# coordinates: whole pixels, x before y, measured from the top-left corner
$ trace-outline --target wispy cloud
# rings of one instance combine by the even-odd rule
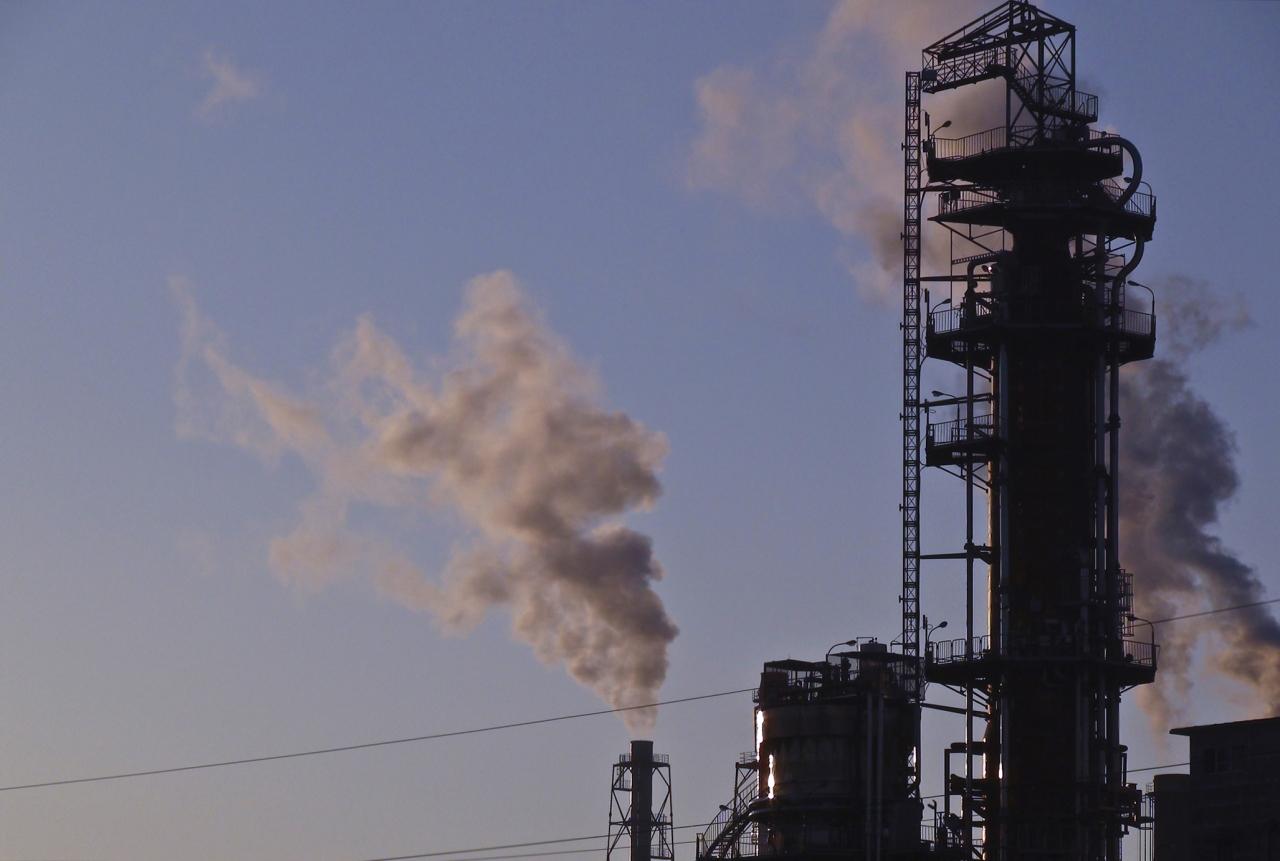
[[[205,121],[211,121],[225,111],[228,106],[238,103],[250,101],[258,97],[261,91],[261,82],[257,77],[236,65],[229,56],[209,48],[203,53],[202,76],[210,82],[210,88],[196,110],[196,116]]]

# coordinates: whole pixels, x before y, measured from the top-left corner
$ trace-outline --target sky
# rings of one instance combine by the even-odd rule
[[[344,745],[608,708],[654,690],[663,700],[752,687],[763,660],[820,656],[832,642],[898,632],[900,363],[892,281],[874,216],[898,187],[901,77],[919,47],[966,21],[967,7],[731,3],[9,4],[0,9],[0,786]],[[676,824],[707,821],[730,795],[734,759],[753,739],[749,695],[664,706],[654,726],[609,716],[286,762],[2,793],[0,859],[323,859],[341,861],[604,833],[611,765],[636,729],[671,756]],[[1251,320],[1184,360],[1189,383],[1233,431],[1240,486],[1211,529],[1278,596],[1272,490],[1280,479],[1276,267],[1280,6],[1258,3],[1046,4],[1079,26],[1078,65],[1103,117],[1141,147],[1160,222],[1136,278],[1192,280]],[[595,552],[622,534],[618,592],[606,591],[548,625],[536,621],[557,571],[546,547]],[[1206,626],[1182,714],[1189,723],[1261,716],[1256,696],[1214,669],[1221,638]],[[454,470],[446,456],[392,445],[415,440],[412,427],[387,423],[445,414],[464,395],[496,387],[499,409],[473,433],[456,427],[460,454],[487,468]],[[562,416],[605,429],[557,472],[547,449],[524,449],[507,415]],[[651,622],[645,663],[595,654],[593,622],[643,604]],[[1182,739],[1169,739],[1127,701],[1124,727],[1131,768],[1184,761]],[[932,479],[925,489],[925,545],[957,542],[955,487]],[[290,570],[280,540],[315,525],[342,550]],[[927,791],[937,786],[942,746],[963,732],[950,718],[925,718]],[[924,607],[932,619],[961,623],[962,612],[945,574],[924,583]],[[503,374],[496,345],[534,351],[541,377]],[[391,346],[414,371],[368,370],[358,344]],[[511,499],[546,500],[559,517],[552,543]],[[583,494],[570,478],[591,465],[616,493]],[[484,571],[518,574],[519,587],[495,597]],[[297,425],[265,420],[264,404],[281,405]],[[365,368],[363,396],[346,389],[352,367]],[[620,660],[635,683],[608,687]]]

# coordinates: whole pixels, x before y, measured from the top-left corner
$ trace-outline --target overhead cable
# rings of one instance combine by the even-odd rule
[[[300,751],[137,771],[0,786],[0,792],[34,789],[144,777],[317,756],[396,745],[421,742],[538,725],[722,697],[753,692],[754,687],[684,697],[645,704],[597,710],[459,730]],[[1279,598],[1208,610],[1151,621],[1154,625],[1279,603]]]
[[[137,771],[0,786],[0,792],[62,786],[168,774],[308,757],[449,738],[552,723],[557,722],[709,699],[751,692],[754,688],[739,689],[679,698],[640,705],[620,707],[438,733],[292,752]]]

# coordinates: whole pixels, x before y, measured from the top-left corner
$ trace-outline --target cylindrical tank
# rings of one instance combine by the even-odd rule
[[[895,857],[919,851],[921,803],[909,797],[913,767],[912,758],[918,707],[909,700],[902,685],[905,658],[872,641],[822,662],[782,661],[767,663],[761,678],[756,719],[761,794],[754,807],[761,855],[822,855],[836,853],[849,858]]]

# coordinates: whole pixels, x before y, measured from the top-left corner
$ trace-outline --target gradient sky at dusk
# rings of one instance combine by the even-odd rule
[[[366,313],[425,367],[446,354],[469,279],[509,269],[558,335],[602,381],[602,402],[667,437],[661,499],[626,522],[650,536],[667,577],[656,587],[678,627],[663,698],[750,687],[764,659],[819,656],[838,639],[898,633],[900,352],[897,311],[866,286],[874,243],[814,201],[805,172],[709,174],[695,154],[706,129],[698,82],[742,79],[782,97],[832,24],[829,4],[734,3],[7,4],[0,11],[0,395],[7,406],[0,436],[0,786],[408,736],[602,708],[595,695],[515,641],[500,610],[465,637],[450,637],[358,576],[312,590],[284,582],[268,568],[268,541],[291,528],[315,478],[296,457],[268,463],[232,446],[178,436],[174,394],[181,319],[168,283],[181,276],[237,364],[291,392],[322,386],[332,348]],[[1138,143],[1160,204],[1156,237],[1135,277],[1148,284],[1178,275],[1206,281],[1223,302],[1243,301],[1254,323],[1196,356],[1191,381],[1235,431],[1243,484],[1218,533],[1280,595],[1274,489],[1279,483],[1276,222],[1280,4],[1047,2],[1045,8],[1079,25],[1078,65],[1108,124]],[[0,794],[0,858],[348,860],[604,832],[610,764],[630,739],[621,720],[599,717],[521,730],[264,765]],[[748,695],[664,708],[652,737],[672,759],[677,824],[707,821],[729,795],[734,757],[753,743]],[[860,99],[891,106],[888,171],[854,171],[852,197],[896,186],[902,71],[919,57],[876,31],[856,31],[846,73]],[[393,535],[424,569],[438,568],[459,536],[452,520],[371,509],[352,516],[371,535]],[[1246,690],[1200,670],[1186,717],[1195,723],[1259,716]],[[1133,702],[1124,718],[1132,767],[1182,761],[1186,743],[1154,733]],[[936,481],[926,488],[925,546],[952,545],[957,488]],[[796,141],[763,141],[750,157],[806,160],[824,153],[820,118]],[[925,611],[958,627],[964,615],[946,571],[924,582]],[[927,717],[927,791],[937,791],[942,745],[962,732],[956,721]],[[960,6],[929,6],[930,40],[968,20]]]

